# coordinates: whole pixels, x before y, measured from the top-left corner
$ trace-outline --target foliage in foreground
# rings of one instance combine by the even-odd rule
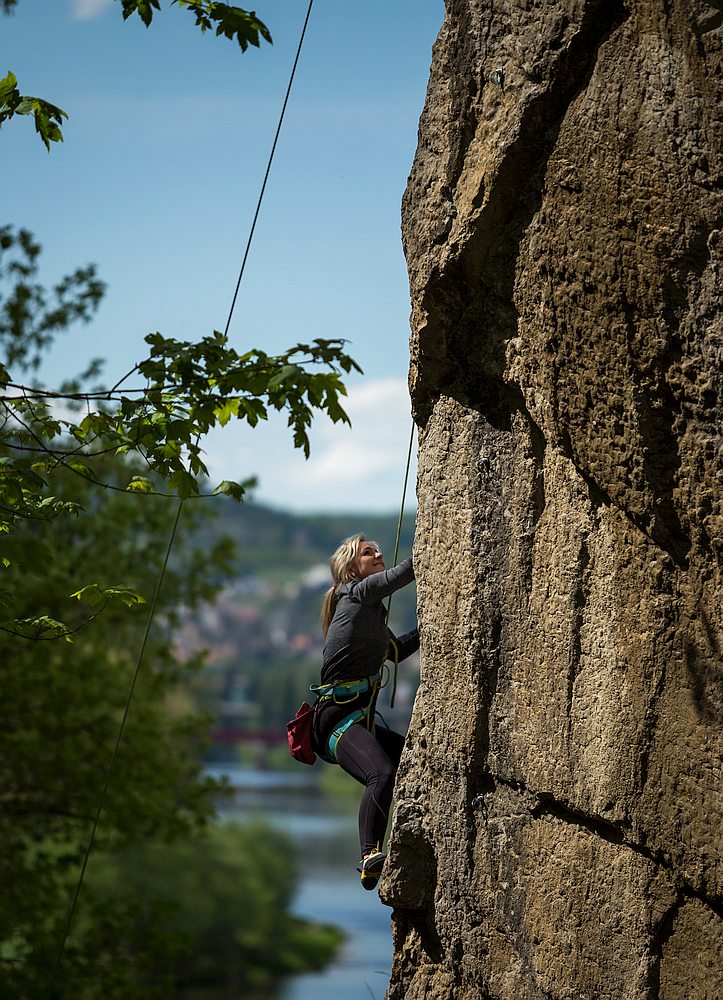
[[[0,996],[81,998],[167,996],[184,956],[202,940],[221,944],[236,976],[250,976],[245,963],[266,960],[228,898],[222,904],[234,917],[222,920],[214,897],[187,886],[184,900],[147,887],[168,859],[167,881],[180,882],[179,865],[192,879],[201,864],[209,886],[229,885],[216,875],[251,877],[222,849],[198,838],[213,813],[218,788],[199,773],[199,742],[206,724],[189,703],[186,680],[198,663],[178,663],[168,641],[178,606],[191,608],[224,578],[223,553],[175,547],[91,858],[97,882],[82,898],[53,990],[51,985],[70,904],[119,729],[147,615],[143,600],[154,591],[173,516],[159,493],[184,499],[202,492],[206,474],[201,448],[204,431],[238,417],[253,425],[272,409],[286,411],[296,444],[308,451],[307,429],[316,410],[343,421],[341,374],[356,367],[338,340],[296,346],[276,357],[255,349],[239,355],[218,332],[191,343],[151,334],[148,356],[111,387],[86,388],[100,368],[92,361],[79,377],[53,391],[17,373],[35,372],[44,349],[74,320],[90,320],[104,292],[93,267],[76,270],[49,292],[36,282],[39,247],[28,232],[0,228],[0,394],[0,572],[0,659],[3,664],[3,698],[0,704],[0,862]],[[269,841],[269,858],[259,864],[273,890],[256,911],[255,926],[284,930],[282,958],[289,970],[299,961],[299,939],[312,932],[285,915],[291,884],[286,865],[288,850]],[[178,0],[200,27],[237,40],[242,49],[270,36],[252,13],[212,0]],[[31,115],[45,145],[61,140],[65,112],[43,99],[24,96],[13,73],[0,82],[0,124],[18,115]],[[137,13],[148,26],[159,0],[121,0],[124,17]],[[215,490],[242,499],[245,483],[224,482]],[[188,981],[216,976],[217,970],[188,965]],[[331,939],[325,931],[308,945],[328,955]],[[138,892],[129,891],[135,866],[145,872]],[[150,843],[157,854],[144,870],[142,845]],[[10,13],[17,0],[0,0],[0,12]]]
[[[148,607],[111,604],[90,628],[81,628],[73,644],[28,640],[0,633],[3,691],[0,712],[0,879],[4,903],[0,911],[0,996],[46,996],[70,904],[116,740],[147,617]],[[197,756],[208,721],[187,703],[183,690],[201,661],[180,664],[173,655],[171,637],[177,605],[191,607],[210,597],[225,573],[224,544],[200,553],[189,540],[201,508],[188,512],[159,600],[159,619],[152,630],[98,833],[96,851],[114,851],[150,838],[169,843],[200,830],[214,812],[216,785],[202,777]],[[94,504],[91,485],[67,472],[57,480],[58,496],[93,509],[92,517],[26,522],[12,535],[8,575],[21,607],[32,607],[41,598],[53,617],[68,614],[68,581],[81,567],[91,567],[102,586],[120,577],[139,590],[152,590],[168,536],[171,512],[163,500],[112,491],[103,504]],[[128,903],[122,896],[108,904],[89,936],[74,928],[62,967],[69,983],[95,975],[101,990],[104,971],[95,967],[99,936],[113,937],[116,925],[124,921]],[[111,477],[119,470],[105,469]]]

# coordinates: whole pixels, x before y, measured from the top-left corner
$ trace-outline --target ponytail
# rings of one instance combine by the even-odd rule
[[[338,598],[336,595],[336,585],[332,585],[325,593],[322,605],[320,618],[324,637],[326,637],[332,619],[335,611]]]

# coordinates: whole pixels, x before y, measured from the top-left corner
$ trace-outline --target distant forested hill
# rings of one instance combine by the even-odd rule
[[[338,514],[296,514],[271,508],[252,502],[240,504],[221,496],[214,504],[214,517],[208,529],[210,537],[228,536],[236,542],[235,564],[240,575],[255,575],[278,569],[303,569],[314,563],[326,562],[341,540],[360,531],[380,543],[390,566],[393,554],[399,514],[380,515],[360,513]],[[414,531],[415,515],[413,511],[404,518],[400,543],[400,559],[410,554]]]

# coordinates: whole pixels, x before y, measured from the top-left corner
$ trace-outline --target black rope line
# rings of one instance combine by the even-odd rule
[[[106,801],[109,784],[126,724],[143,657],[147,643],[165,573],[173,545],[184,501],[179,501],[172,529],[150,609],[142,642],[137,658],[123,714],[110,761],[88,844],[85,853],[79,877],[66,923],[62,941],[54,967],[49,991],[52,996],[76,909],[88,862],[95,840],[97,830]]]
[[[413,418],[412,420],[403,487],[400,509],[397,527],[395,545],[392,566],[397,564],[404,513],[409,473],[410,469],[414,438],[415,426],[415,422]],[[386,624],[388,625],[393,595],[390,595],[386,616]]]
[[[254,215],[230,309],[224,330],[224,337],[228,334],[229,329],[249,253],[250,248],[276,149],[300,55],[314,0],[310,0],[298,45],[288,85],[271,150]]]
[[[406,465],[395,544],[392,566],[397,564],[404,513],[408,480],[414,440],[415,422],[412,417]],[[389,707],[394,708],[397,687],[398,671],[398,648],[396,643],[390,639],[390,643],[394,648],[394,667],[393,684]],[[385,623],[388,629],[391,610],[393,594],[390,594],[386,612],[386,618]]]

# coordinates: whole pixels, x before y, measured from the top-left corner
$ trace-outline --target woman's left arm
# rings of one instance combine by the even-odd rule
[[[398,650],[398,661],[401,662],[419,649],[420,641],[418,628],[415,628],[409,632],[397,637],[388,629],[390,638],[396,645]],[[394,651],[390,644],[388,659],[394,661]]]

